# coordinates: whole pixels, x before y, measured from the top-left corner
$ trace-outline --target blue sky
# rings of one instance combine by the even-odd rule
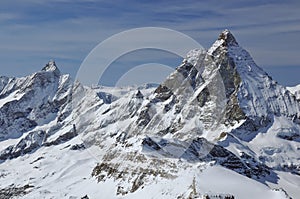
[[[0,52],[1,70],[0,75],[13,76],[23,76],[39,70],[51,59],[55,60],[61,70],[74,76],[83,60],[94,47],[102,41],[114,34],[133,28],[149,26],[169,28],[179,31],[190,36],[207,48],[215,41],[221,31],[226,28],[232,31],[239,43],[248,50],[258,65],[262,67],[280,83],[287,85],[294,85],[300,83],[300,23],[300,1],[295,0],[279,1],[272,0],[266,1],[213,1],[188,0],[184,1],[131,1],[77,0],[31,0],[23,1],[12,0],[0,2]],[[146,61],[139,60],[139,64],[150,62],[160,62],[165,59],[172,66],[180,65],[180,59],[165,53],[150,52],[143,56],[137,53],[136,58],[142,58]],[[135,59],[131,56],[124,57],[114,63],[116,65],[131,65],[128,61]]]

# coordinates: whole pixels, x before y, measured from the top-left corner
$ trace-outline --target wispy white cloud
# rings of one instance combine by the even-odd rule
[[[0,13],[0,21],[1,23],[6,22],[12,20],[18,19],[19,17],[19,15],[14,13]]]

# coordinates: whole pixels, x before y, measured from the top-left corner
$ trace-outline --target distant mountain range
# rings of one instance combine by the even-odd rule
[[[116,88],[102,87],[90,88],[72,80],[69,75],[61,74],[54,61],[49,62],[42,70],[27,77],[18,78],[0,77],[0,198],[95,198],[179,198],[297,198],[300,194],[300,86],[286,88],[275,81],[255,63],[247,51],[240,46],[230,31],[225,30],[219,36],[211,48],[206,51],[196,49],[189,52],[184,60],[168,78],[159,85],[150,85],[128,88]]]

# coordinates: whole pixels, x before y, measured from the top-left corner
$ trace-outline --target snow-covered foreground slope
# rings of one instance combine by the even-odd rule
[[[1,179],[1,187],[20,187],[26,185],[35,185],[25,190],[30,193],[20,198],[36,199],[37,198],[80,198],[87,195],[91,198],[120,198],[120,196],[116,196],[118,185],[117,181],[108,180],[104,183],[97,183],[95,179],[91,176],[91,171],[95,166],[97,162],[95,158],[86,150],[75,151],[65,147],[72,143],[76,143],[75,139],[74,141],[61,145],[61,148],[55,147],[43,148],[34,154],[27,155],[17,159],[9,160],[4,164],[0,165],[0,169],[2,176],[5,180]],[[169,198],[171,199],[179,197],[187,198],[191,195],[199,196],[204,195],[212,195],[229,196],[233,195],[237,198],[286,198],[285,194],[282,190],[271,189],[266,185],[250,179],[237,173],[219,166],[211,166],[198,163],[200,164],[193,164],[193,172],[187,170],[183,167],[179,170],[180,175],[176,178],[167,179],[160,177],[147,186],[134,192],[124,196],[124,198],[153,198]],[[300,177],[283,172],[281,181],[278,187],[286,186],[290,188],[292,193],[297,194]],[[182,163],[176,162],[180,166],[185,166]]]
[[[97,160],[89,150],[71,150],[72,146],[82,141],[75,139],[57,147],[42,148],[36,153],[24,156],[17,159],[9,160],[4,164],[0,164],[0,170],[2,175],[1,184],[2,187],[20,187],[26,185],[35,186],[25,190],[29,192],[24,198],[80,198],[87,195],[91,198],[121,198],[115,195],[119,186],[117,182],[109,179],[98,184],[95,179],[91,176],[91,171],[95,167]],[[204,195],[214,195],[229,196],[233,195],[237,198],[286,198],[285,194],[282,190],[271,189],[266,185],[248,178],[237,173],[219,166],[212,166],[202,163],[192,164],[188,165],[179,161],[173,161],[178,165],[177,178],[171,178],[159,177],[147,186],[134,192],[124,196],[124,198],[155,198],[176,198],[180,196],[187,198],[191,195],[199,196]],[[271,185],[275,187],[288,187],[292,194],[297,194],[300,177],[283,172],[279,184]],[[192,170],[186,170],[187,166],[191,166]]]
[[[0,77],[0,198],[78,198],[271,198],[296,198],[300,193],[300,104],[291,90],[279,85],[260,68],[256,65],[247,51],[240,47],[231,33],[226,29],[208,51],[192,50],[177,69],[158,87],[147,86],[127,88],[109,88],[100,86],[95,88],[84,87],[78,82],[72,82],[68,75],[61,75],[54,62],[50,62],[40,71],[30,76],[22,78]]]

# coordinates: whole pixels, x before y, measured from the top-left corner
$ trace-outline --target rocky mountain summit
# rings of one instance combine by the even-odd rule
[[[29,76],[21,78],[0,77],[0,194],[20,198],[203,198],[295,198],[299,195],[300,179],[300,105],[298,90],[280,85],[258,66],[254,62],[249,53],[240,46],[231,32],[225,29],[209,50],[191,50],[183,61],[169,77],[157,87],[146,86],[137,88],[109,88],[105,87],[89,88],[71,80],[70,76],[61,74],[54,61],[50,61],[42,70]]]

